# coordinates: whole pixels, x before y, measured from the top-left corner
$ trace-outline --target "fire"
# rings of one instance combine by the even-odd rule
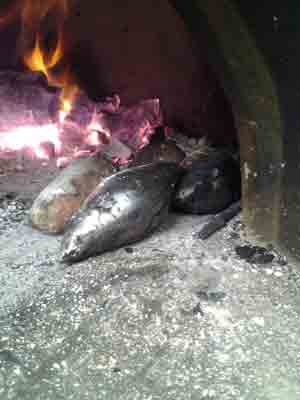
[[[60,39],[53,53],[46,57],[46,54],[42,51],[41,46],[41,39],[37,35],[35,46],[33,50],[28,54],[24,54],[24,62],[29,69],[34,72],[40,72],[44,73],[47,78],[49,83],[52,83],[51,75],[48,71],[57,64],[61,60],[62,56],[62,49],[60,43]]]
[[[92,154],[95,152],[108,151],[111,157],[119,162],[127,162],[134,152],[147,145],[151,136],[157,127],[162,126],[163,121],[158,98],[146,100],[130,107],[121,106],[119,96],[115,95],[101,103],[96,103],[84,96],[79,97],[75,108],[74,103],[80,91],[75,76],[72,71],[69,58],[71,44],[67,32],[67,20],[70,14],[70,0],[13,0],[14,7],[7,13],[7,18],[0,16],[0,23],[6,23],[17,17],[21,22],[21,28],[20,47],[23,61],[29,70],[42,73],[47,79],[49,85],[60,88],[60,106],[58,118],[52,124],[52,116],[41,126],[37,120],[28,121],[25,126],[10,129],[4,124],[4,132],[0,132],[0,153],[10,156],[10,151],[32,154],[39,158],[48,159],[53,155],[57,158],[57,164],[63,166],[74,158]]]
[[[67,115],[71,112],[73,104],[79,91],[79,87],[75,84],[70,84],[63,87],[62,92],[60,98],[60,112],[59,119],[60,123],[62,123]]]
[[[74,76],[71,72],[68,57],[68,41],[66,37],[66,21],[69,15],[69,0],[14,0],[13,4],[6,17],[0,18],[0,23],[7,23],[14,19],[19,19],[21,26],[19,46],[24,64],[30,71],[43,73],[50,86],[61,88],[59,116],[57,122],[42,125],[38,125],[33,121],[26,126],[20,126],[0,133],[0,152],[5,153],[22,151],[43,159],[49,159],[52,153],[58,158],[57,163],[61,162],[62,158],[69,159],[71,150],[63,149],[61,124],[72,109],[73,104],[79,90]]]
[[[14,2],[13,6],[7,13],[6,17],[0,17],[0,23],[9,21],[14,17],[20,19],[22,28],[20,37],[22,57],[24,63],[31,71],[43,73],[47,78],[49,85],[61,88],[60,111],[59,121],[62,122],[71,110],[75,99],[79,91],[75,78],[68,63],[66,46],[68,45],[66,38],[65,24],[70,12],[69,0],[18,0]],[[50,32],[57,38],[52,41],[50,48],[47,39],[49,35],[49,25],[51,29]]]
[[[40,36],[36,36],[36,42],[33,50],[29,53],[24,55],[24,63],[32,72],[42,72],[47,78],[49,85],[62,88],[60,99],[60,107],[59,120],[61,124],[65,118],[70,112],[73,104],[79,91],[79,87],[75,84],[75,80],[72,75],[68,66],[64,67],[59,73],[53,73],[52,71],[60,62],[63,58],[64,53],[63,50],[63,39],[61,34],[55,48],[48,54],[42,49]]]

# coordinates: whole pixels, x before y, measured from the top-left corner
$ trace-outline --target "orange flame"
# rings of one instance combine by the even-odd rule
[[[51,77],[49,70],[55,66],[62,58],[63,53],[62,51],[61,38],[58,40],[57,45],[53,52],[48,55],[41,49],[41,41],[38,34],[37,36],[35,45],[33,50],[29,54],[25,54],[23,58],[25,64],[31,71],[44,73],[47,78],[49,83],[55,83]]]
[[[65,23],[69,15],[69,0],[16,0],[11,8],[8,12],[6,17],[0,18],[0,23],[11,20],[12,18],[17,17],[21,20],[22,29],[21,30],[22,55],[24,63],[31,71],[44,73],[50,85],[62,88],[61,96],[60,100],[61,106],[60,120],[63,121],[66,115],[71,111],[73,103],[79,90],[74,77],[67,62]],[[49,29],[50,24],[52,34],[54,30],[56,38],[54,45],[49,50],[45,44],[46,38],[45,29]]]

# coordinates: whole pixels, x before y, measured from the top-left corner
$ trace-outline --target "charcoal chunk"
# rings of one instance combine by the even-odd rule
[[[243,245],[245,246],[237,246],[235,250],[237,255],[242,259],[252,264],[266,264],[272,262],[274,258],[274,255],[267,250],[266,248],[257,246]]]

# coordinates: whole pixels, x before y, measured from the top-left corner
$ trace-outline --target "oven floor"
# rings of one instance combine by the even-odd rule
[[[59,264],[60,237],[43,235],[26,224],[26,213],[31,200],[53,176],[53,171],[45,168],[0,178],[0,192],[14,191],[19,199],[9,201],[9,207],[0,207],[0,399],[41,400],[73,399],[77,400],[162,400],[233,400],[291,400],[300,398],[300,319],[300,274],[295,265],[280,263],[276,257],[272,263],[260,265],[250,264],[236,256],[235,247],[246,243],[237,218],[226,228],[204,242],[194,236],[206,218],[202,217],[172,215],[160,231],[140,243],[70,266]]]

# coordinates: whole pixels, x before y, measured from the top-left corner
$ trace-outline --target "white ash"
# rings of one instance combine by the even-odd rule
[[[185,135],[184,134],[174,130],[171,136],[170,135],[170,139],[175,141],[176,145],[186,154],[186,157],[194,157],[199,154],[206,154],[207,152],[211,147],[208,142],[207,138],[204,136],[200,138],[190,138]]]
[[[205,241],[198,240],[196,234],[207,217],[170,215],[164,226],[148,238],[131,246],[131,253],[121,249],[92,258],[67,268],[58,263],[60,238],[44,235],[21,222],[11,222],[5,235],[0,235],[0,281],[1,285],[0,308],[0,398],[32,400],[51,400],[56,398],[85,399],[160,400],[210,399],[235,400],[298,399],[300,391],[298,372],[300,341],[299,306],[300,274],[296,265],[282,266],[275,259],[266,266],[254,266],[236,256],[235,249],[237,245],[252,244],[243,238],[244,227],[237,216],[225,229]],[[2,194],[4,198],[0,203],[0,218],[9,219],[19,207],[21,215],[26,215],[26,203],[23,212],[22,199]],[[49,178],[47,174],[39,184],[44,186]],[[10,188],[17,176],[11,176],[9,182]],[[20,188],[27,190],[23,183]]]
[[[174,221],[147,239],[133,245],[133,252],[129,253],[121,249],[79,263],[70,268],[64,268],[58,263],[59,239],[43,235],[24,226],[1,237],[0,259],[2,263],[0,280],[4,294],[0,300],[2,339],[0,337],[0,375],[9,385],[2,385],[2,398],[18,398],[18,393],[25,393],[28,400],[58,398],[63,391],[66,398],[82,399],[105,398],[183,400],[190,398],[233,400],[248,399],[298,398],[276,384],[281,375],[285,377],[286,387],[291,387],[297,393],[300,389],[296,379],[298,354],[300,346],[298,313],[299,273],[283,270],[280,277],[265,274],[261,267],[254,271],[249,263],[236,257],[234,247],[243,242],[238,217],[226,228],[204,243],[191,234],[198,230],[205,217],[174,216]],[[278,271],[274,261],[268,268]]]

